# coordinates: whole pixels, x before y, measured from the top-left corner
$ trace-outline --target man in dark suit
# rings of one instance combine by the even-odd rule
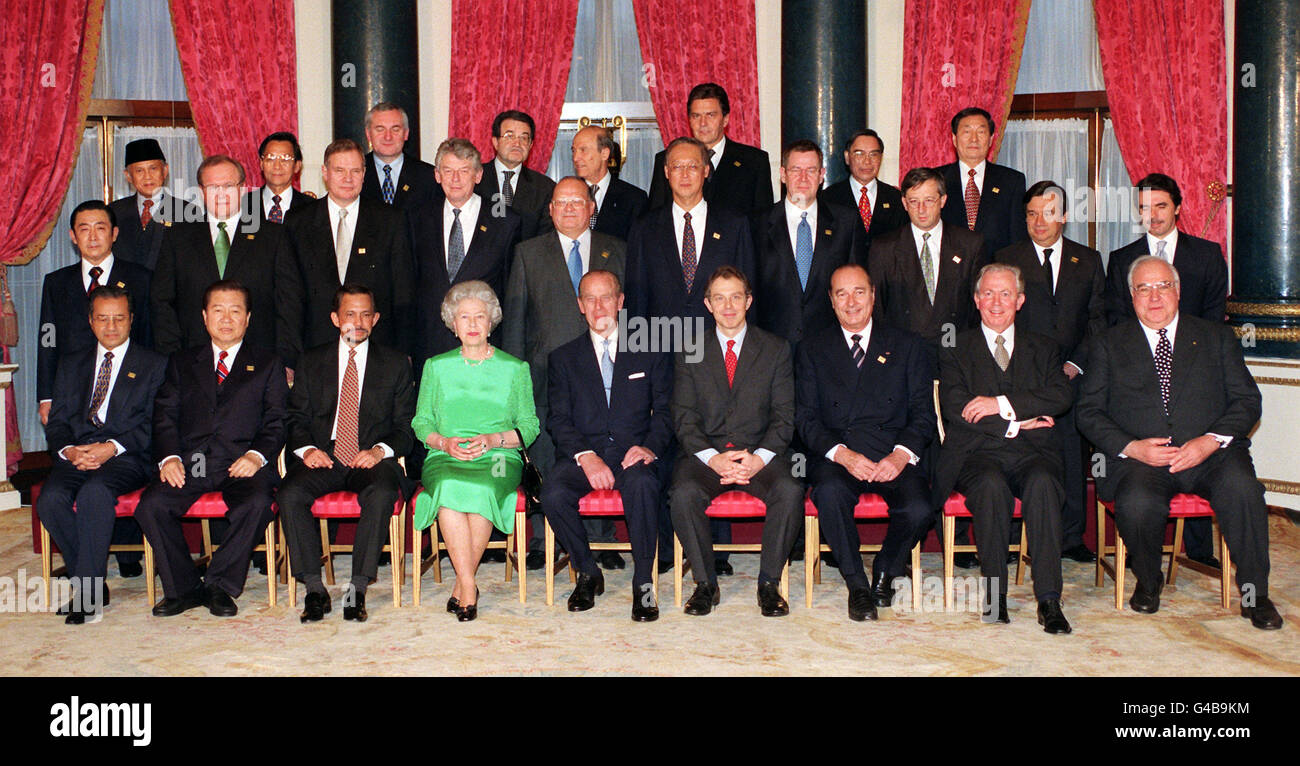
[[[406,111],[395,103],[381,102],[372,107],[366,114],[365,125],[366,136],[372,150],[364,157],[365,176],[360,195],[374,201],[383,202],[400,210],[410,212],[432,205],[438,195],[438,185],[432,165],[404,152],[405,144],[409,136],[409,121]]]
[[[670,354],[630,349],[627,338],[619,336],[618,317],[624,298],[617,274],[596,268],[581,279],[578,300],[587,330],[551,353],[548,368],[550,410],[547,425],[556,443],[557,460],[542,489],[542,510],[579,571],[579,580],[567,603],[570,611],[587,611],[604,589],[603,575],[592,554],[578,508],[581,498],[594,489],[617,489],[621,495],[634,562],[632,620],[645,622],[659,618],[652,582],[661,481],[653,463],[666,453],[673,434],[669,407],[672,384],[672,359]]]
[[[96,290],[87,313],[95,342],[90,347],[66,353],[53,385],[53,405],[45,430],[54,465],[37,502],[37,513],[62,553],[74,590],[73,600],[61,610],[68,624],[81,624],[109,603],[106,585],[108,548],[114,535],[116,498],[145,485],[150,474],[149,450],[154,397],[163,380],[167,359],[130,340],[132,321],[130,292],[112,283]]]
[[[693,571],[697,587],[685,607],[686,614],[706,615],[720,602],[711,537],[706,510],[713,498],[733,489],[746,492],[766,503],[757,597],[763,616],[785,616],[790,610],[777,585],[796,539],[802,513],[803,487],[794,477],[787,451],[794,432],[795,397],[789,343],[745,322],[753,298],[746,276],[733,266],[721,266],[708,280],[706,303],[715,320],[715,332],[703,337],[700,355],[682,351],[676,355],[672,407],[675,430],[683,452],[674,469],[669,496],[673,523]],[[669,167],[676,161],[670,152]]]
[[[704,198],[716,208],[727,208],[747,218],[756,217],[767,211],[773,203],[770,160],[766,151],[726,138],[730,109],[729,98],[723,87],[712,82],[695,85],[688,95],[688,116],[692,137],[705,145],[710,166],[704,187]],[[656,154],[649,194],[649,207],[653,209],[671,204],[673,197],[670,182],[664,171],[668,153],[666,149]]]
[[[490,205],[503,204],[521,218],[521,240],[527,240],[553,229],[549,209],[555,182],[545,175],[526,166],[536,132],[534,120],[527,113],[516,110],[506,110],[496,115],[492,127],[492,142],[495,158],[485,169],[482,179],[475,187],[475,192]]]
[[[857,262],[865,263],[872,238],[905,226],[908,220],[899,189],[878,179],[884,152],[883,142],[875,131],[869,128],[855,132],[845,145],[843,157],[850,174],[848,178],[829,186],[820,193],[820,199],[856,210],[865,232]]]
[[[1104,329],[1103,295],[1105,276],[1098,252],[1062,236],[1067,217],[1065,192],[1052,181],[1040,181],[1031,186],[1025,194],[1024,205],[1028,239],[996,252],[995,261],[1019,267],[1025,283],[1025,304],[1018,314],[1017,326],[1054,339],[1063,362],[1063,372],[1072,383],[1073,399],[1077,397],[1078,377],[1086,372],[1089,340]],[[1083,544],[1087,515],[1085,470],[1088,461],[1076,425],[1074,407],[1056,419],[1064,469],[1065,504],[1062,519],[1062,555],[1080,563],[1094,563],[1096,555]]]
[[[1228,326],[1181,311],[1180,272],[1158,256],[1141,256],[1132,265],[1127,279],[1137,319],[1116,325],[1095,340],[1078,407],[1080,428],[1106,457],[1106,470],[1097,481],[1101,497],[1113,499],[1117,529],[1128,548],[1138,582],[1129,605],[1140,614],[1157,612],[1163,580],[1160,568],[1170,500],[1176,493],[1194,493],[1210,501],[1237,570],[1237,581],[1242,597],[1241,614],[1259,629],[1279,629],[1284,622],[1269,597],[1268,521],[1263,487],[1257,479],[1249,453],[1249,435],[1261,415],[1261,394],[1245,364],[1241,346]]]
[[[460,343],[442,321],[439,307],[448,290],[455,283],[477,279],[488,283],[497,295],[504,295],[513,249],[519,240],[520,218],[510,210],[501,211],[503,215],[494,215],[490,205],[473,192],[483,173],[479,152],[468,139],[452,138],[439,145],[435,160],[438,180],[443,193],[441,203],[414,212],[410,218],[410,234],[418,278],[417,295],[420,358],[426,358],[457,347]]]
[[[172,354],[154,406],[153,447],[159,477],[144,490],[135,515],[155,553],[166,597],[153,607],[154,616],[172,616],[205,604],[214,616],[234,616],[238,610],[234,600],[243,590],[252,550],[273,518],[270,501],[278,476],[275,460],[285,441],[285,414],[288,389],[284,367],[273,353],[244,340],[249,321],[247,289],[232,280],[214,282],[205,294],[203,316],[211,342]],[[192,561],[180,519],[200,496],[211,491],[220,491],[227,506],[228,530],[220,547],[212,554],[203,579]]]
[[[153,270],[159,257],[166,229],[174,222],[201,220],[202,213],[199,208],[172,195],[165,189],[170,169],[156,139],[138,139],[128,143],[125,148],[124,174],[135,192],[110,204],[121,231],[113,250],[124,259]],[[147,314],[148,294],[141,294],[139,298],[141,314]]]
[[[356,492],[360,510],[352,556],[352,576],[344,597],[344,619],[364,622],[368,616],[365,599],[368,583],[377,577],[379,560],[395,503],[400,498],[402,473],[396,457],[407,454],[415,441],[411,425],[416,399],[410,364],[405,354],[370,341],[371,330],[382,316],[374,310],[373,293],[363,285],[347,284],[338,288],[331,319],[339,331],[339,340],[304,352],[299,369],[303,373],[289,395],[287,449],[293,457],[277,496],[294,574],[307,588],[301,622],[320,621],[332,606],[321,577],[321,538],[311,507],[317,498],[334,491]]]
[[[958,112],[951,121],[951,128],[958,161],[939,167],[949,193],[942,211],[943,220],[954,228],[963,227],[982,235],[989,255],[1024,239],[1026,234],[1021,218],[1022,202],[1027,180],[1020,171],[987,161],[995,130],[994,122],[989,112],[977,107],[969,107]]]
[[[872,322],[874,295],[865,266],[850,263],[837,268],[830,277],[828,290],[838,324],[810,334],[798,350],[796,423],[801,438],[812,456],[812,495],[824,534],[849,589],[848,609],[851,620],[877,619],[876,607],[892,606],[894,578],[903,574],[909,551],[928,528],[932,515],[928,480],[919,463],[936,430],[928,352],[918,336]],[[879,493],[889,506],[888,532],[874,560],[872,582],[864,574],[853,510],[863,492]]]
[[[359,145],[349,139],[337,139],[325,149],[322,175],[327,193],[327,198],[293,211],[286,219],[277,267],[279,353],[290,370],[294,370],[302,350],[333,342],[338,333],[330,318],[336,292],[343,283],[361,284],[371,291],[377,312],[387,319],[376,326],[373,335],[376,342],[411,355],[415,350],[413,267],[404,213],[360,194],[365,162]]]
[[[611,159],[614,149],[614,142],[609,130],[594,124],[579,130],[574,136],[571,149],[574,174],[582,178],[592,190],[597,205],[589,226],[594,230],[627,241],[631,227],[647,210],[647,199],[644,191],[616,177],[611,171]]]
[[[1015,499],[1019,497],[1028,537],[1038,621],[1049,634],[1069,633],[1072,629],[1061,611],[1061,510],[1063,499],[1062,461],[1053,422],[1072,405],[1072,392],[1053,339],[1016,326],[1016,314],[1024,303],[1024,283],[1018,267],[992,263],[980,271],[974,296],[981,320],[980,327],[959,334],[955,346],[942,348],[940,364],[940,399],[946,437],[941,450],[935,486],[936,503],[946,499],[953,490],[963,493],[972,518],[986,591],[984,621],[1009,623],[1007,604],[1007,561]]]
[[[755,323],[761,328],[786,339],[795,349],[802,339],[836,323],[829,295],[830,275],[841,265],[858,262],[863,228],[852,210],[818,198],[817,193],[825,176],[821,149],[812,141],[798,140],[787,146],[782,155],[780,178],[786,190],[786,198],[770,208],[756,226],[754,249],[758,264],[753,275],[756,308]]]
[[[303,165],[302,150],[293,132],[282,131],[269,134],[259,145],[259,157],[260,169],[265,182],[264,186],[249,191],[249,199],[242,208],[256,217],[256,226],[249,225],[250,230],[258,232],[265,223],[282,224],[289,210],[309,205],[313,200],[312,196],[294,189],[292,183],[300,176]]]
[[[204,217],[197,221],[176,223],[169,227],[153,278],[151,292],[155,348],[164,354],[206,343],[208,337],[202,317],[204,295],[209,285],[223,278],[239,281],[250,293],[248,340],[266,349],[276,349],[276,259],[282,228],[269,226],[252,232],[251,215],[241,215],[241,188],[245,179],[243,168],[236,160],[223,154],[206,157],[195,174],[204,196]]]

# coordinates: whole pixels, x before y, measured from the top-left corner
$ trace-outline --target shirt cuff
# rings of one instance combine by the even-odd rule
[[[1005,395],[1000,395],[995,398],[999,408],[999,416],[1006,420],[1014,422],[1018,420],[1014,409]]]
[[[1220,443],[1220,449],[1226,448],[1232,441],[1234,437],[1222,435],[1210,432],[1208,431],[1206,435],[1210,436]]]
[[[304,460],[307,452],[314,449],[320,449],[312,445],[309,445],[293,450],[293,454],[300,460]]]
[[[910,465],[918,465],[920,459],[918,455],[906,447],[900,444],[895,444],[893,449],[904,451],[909,457],[908,461]]]
[[[37,404],[48,404],[46,403],[52,404],[52,399],[40,399]]]
[[[74,445],[68,445],[63,448],[57,453],[60,458],[66,461],[71,462],[69,458],[68,459],[64,453]]]
[[[579,463],[579,458],[584,455],[591,454],[595,454],[594,450],[585,450],[575,454],[573,458],[575,463]]]
[[[180,455],[169,455],[159,461],[157,465],[160,470],[169,460],[174,459],[181,460]],[[182,467],[185,467],[182,460]]]
[[[1074,368],[1079,374],[1083,374],[1084,372],[1081,367],[1072,361],[1067,360],[1066,364],[1067,364]]]
[[[381,442],[374,445],[380,448],[383,454],[384,459],[392,458],[395,453],[386,443]]]
[[[825,458],[830,461],[834,462],[834,457],[837,452],[840,448],[845,447],[845,445],[841,443],[837,443],[825,453]]]
[[[775,453],[768,449],[760,448],[755,450],[753,454],[760,458],[763,462],[765,466],[769,464],[770,460],[775,457]]]
[[[265,467],[267,463],[267,458],[259,452],[255,450],[248,450],[244,455],[252,455],[259,459],[262,467]]]
[[[126,451],[124,446],[116,439],[110,439],[109,442],[114,446],[115,450],[115,456],[121,455]]]
[[[706,448],[695,453],[697,458],[706,464],[711,460],[711,458],[719,454],[719,451],[713,448]]]
[[[1004,435],[1005,438],[1012,439],[1017,437],[1021,427],[1020,422],[1013,419],[1009,422],[1008,427]]]

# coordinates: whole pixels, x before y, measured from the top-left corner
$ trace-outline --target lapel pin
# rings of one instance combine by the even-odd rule
[[[252,241],[250,240],[254,240],[255,236],[256,235],[250,234],[246,234],[246,239]]]
[[[363,248],[358,248],[358,255],[362,255],[366,254],[366,248],[362,247]]]
[[[883,203],[882,204],[882,208],[887,209],[891,208],[890,207],[890,203],[886,202],[885,202]]]
[[[993,187],[992,190],[993,193],[996,194],[1000,193],[1000,189],[997,187]]]
[[[953,256],[952,261],[955,263],[960,264],[961,260],[960,256]]]
[[[714,232],[712,236],[713,236],[713,239],[717,240],[721,240],[720,234],[716,232]]]
[[[1073,256],[1070,259],[1071,263],[1076,263],[1078,262],[1078,258]]]
[[[128,378],[132,378],[132,379],[136,377],[136,373],[134,372],[128,372],[127,375]]]
[[[741,162],[737,160],[732,162],[735,167],[741,167]]]
[[[877,362],[882,364],[886,362],[886,358],[883,356],[878,356],[877,358]]]
[[[250,372],[254,372],[256,370],[255,369],[254,365],[246,365],[246,371]]]
[[[607,259],[609,257],[609,253],[607,251],[603,251],[599,254],[601,258],[605,258]]]
[[[169,221],[164,221],[163,224],[166,227],[170,228],[173,224]]]
[[[405,191],[409,191],[409,185],[405,184],[402,186],[402,190]]]
[[[480,225],[479,228],[481,232],[485,232],[488,230],[487,229],[486,225]]]
[[[119,281],[117,283],[116,281],[116,286],[123,289],[126,287],[124,283]]]
[[[830,236],[832,235],[832,230],[830,229],[825,229],[824,232],[825,235]]]

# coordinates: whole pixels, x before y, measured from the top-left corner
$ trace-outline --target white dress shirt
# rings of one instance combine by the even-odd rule
[[[605,337],[590,329],[588,334],[592,344],[598,371],[600,368],[605,348]],[[608,348],[609,355],[612,363],[616,364],[617,359],[619,342],[616,327],[609,337],[610,342]],[[583,450],[573,456],[574,462],[579,462],[580,457],[587,454],[595,454],[595,450]]]
[[[1146,235],[1149,254],[1155,256],[1158,251],[1158,243],[1164,240],[1165,244],[1163,256],[1167,263],[1173,264],[1177,245],[1178,235],[1178,231],[1176,227],[1163,238],[1156,237],[1148,232]]]
[[[865,187],[867,190],[868,200],[870,208],[873,212],[875,207],[879,188],[878,179],[873,178]],[[861,197],[861,193],[864,185],[859,182],[850,174],[849,182],[853,203],[856,207]]]
[[[707,148],[714,153],[710,160],[712,167],[710,174],[716,172],[720,164],[720,160],[725,150],[727,140],[724,134],[723,137],[712,147]]]
[[[689,211],[683,209],[674,201],[671,206],[671,212],[673,220],[677,250],[680,262],[682,255],[682,245],[685,223],[684,214],[688,211],[691,215],[691,224],[696,246],[696,259],[698,267],[700,253],[704,243],[704,236],[708,207],[707,202],[703,198]]]
[[[504,193],[505,183],[505,172],[509,171],[513,173],[510,180],[510,186],[513,193],[517,193],[519,181],[522,175],[523,168],[522,164],[514,168],[509,168],[504,165],[499,156],[494,159],[492,164],[494,173],[496,173],[498,189],[501,193]]]
[[[107,415],[114,388],[130,343],[129,338],[120,345],[112,350],[114,356],[110,362],[111,370],[107,392],[100,406],[96,412],[101,422],[107,422]],[[108,351],[102,344],[97,343],[94,364],[92,369],[91,394],[93,396],[94,387],[98,377],[100,367],[103,363],[105,355]],[[115,449],[115,455],[121,455],[125,450],[124,446],[116,439],[110,439],[109,443],[113,444]],[[58,452],[59,456],[65,460],[69,460],[65,452],[76,445],[68,445]]]
[[[233,244],[236,236],[236,232],[240,221],[240,215],[238,210],[230,217],[223,220],[216,219],[210,215],[207,216],[210,234],[210,238],[214,246],[218,239],[220,233],[219,224],[224,222],[227,236],[233,249]]]
[[[798,227],[802,219],[803,213],[807,213],[807,220],[810,227],[811,243],[815,249],[817,222],[818,205],[815,197],[807,209],[803,210],[799,208],[787,198],[783,201],[792,251],[797,254],[797,235]]]
[[[972,167],[959,160],[958,165],[958,169],[960,173],[960,182],[961,188],[956,191],[959,197],[964,200],[965,190],[970,179],[969,173]],[[976,172],[974,178],[976,187],[983,195],[985,173],[987,166],[986,160],[973,167]],[[951,194],[954,190],[947,190]]]
[[[591,230],[584,227],[583,231],[576,240],[579,245],[582,273],[586,274],[590,267],[591,241]],[[556,233],[564,258],[563,264],[567,274],[568,264],[568,258],[575,240],[557,231]]]
[[[349,239],[354,241],[357,221],[360,206],[358,197],[346,206],[340,206],[332,198],[327,196],[327,209],[332,239],[337,251],[337,233],[339,221],[339,210],[347,209],[347,215],[344,220],[344,226],[348,233]]]
[[[991,356],[995,356],[997,347],[996,338],[1000,335],[1004,340],[1004,344],[1009,360],[1014,353],[1015,337],[1015,328],[1013,324],[1000,333],[993,330],[981,322],[980,327],[984,335],[987,347]],[[1016,413],[1007,396],[999,395],[995,397],[999,408],[999,416],[1010,423],[1005,436],[1009,438],[1015,438],[1021,429],[1022,423],[1017,417]]]
[[[715,333],[722,352],[724,364],[728,341],[734,341],[733,351],[739,359],[747,332],[747,322],[740,330],[734,338],[727,338],[720,329],[715,327]],[[775,455],[774,451],[764,448],[758,448],[753,451],[754,456],[759,457],[766,466]],[[712,457],[719,454],[719,450],[712,448],[706,448],[695,453],[700,460],[707,464]]]
[[[337,440],[338,419],[344,378],[346,372],[350,347],[340,338],[338,345],[338,387],[336,395],[335,419],[331,429],[331,440]],[[356,345],[355,363],[357,368],[358,382],[358,407],[359,407],[364,386],[369,344],[368,339]],[[294,454],[301,459],[305,457],[306,452],[312,449],[321,449],[315,445],[308,445],[294,450]],[[393,450],[385,443],[379,442],[375,446],[380,447],[383,453],[384,458],[391,458],[394,454]]]
[[[481,206],[481,198],[476,194],[471,194],[470,198],[461,207],[460,218],[464,247],[464,255],[468,255],[472,240],[475,234]],[[449,260],[450,254],[450,242],[451,230],[456,217],[453,212],[454,208],[449,201],[444,201],[443,210],[443,218],[444,254]]]
[[[137,192],[136,196],[137,202],[137,210],[139,215],[143,216],[145,200],[152,200],[153,204],[150,212],[151,218],[156,218],[160,213],[163,200],[164,188],[160,186],[151,197],[144,197]]]
[[[278,194],[272,191],[269,186],[263,186],[261,197],[264,217],[269,218],[272,207],[275,203],[272,198]],[[286,215],[291,205],[292,199],[295,192],[292,186],[288,186],[284,191],[278,193],[282,215]],[[349,211],[349,217],[353,213]]]
[[[102,271],[98,278],[97,283],[101,286],[107,285],[110,274],[115,260],[114,255],[110,252],[98,266]],[[90,270],[95,266],[85,259],[83,257],[80,262],[81,267],[82,285],[85,291],[89,292],[91,284]]]
[[[404,153],[399,153],[393,160],[386,162],[380,158],[376,153],[373,157],[374,163],[376,169],[378,184],[380,188],[382,197],[382,188],[384,180],[383,166],[387,164],[390,168],[390,174],[395,194],[399,189],[399,180],[404,163]]]

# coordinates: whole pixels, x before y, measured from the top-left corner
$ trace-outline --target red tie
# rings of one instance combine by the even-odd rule
[[[734,377],[738,361],[737,355],[734,351],[735,340],[727,340],[727,348],[724,359],[729,387],[732,387],[734,383]]]
[[[229,370],[225,362],[228,355],[227,351],[223,350],[219,353],[218,362],[216,368],[217,383],[219,385],[223,384],[229,372]]]
[[[151,213],[151,209],[154,204],[154,200],[150,199],[143,202],[143,211],[140,217],[141,225],[142,229],[147,228],[152,219]]]
[[[871,223],[872,215],[870,203],[868,196],[867,187],[864,185],[861,190],[860,198],[858,204],[858,209],[864,225],[864,228],[869,231]]]
[[[980,193],[975,183],[976,170],[972,168],[969,172],[969,179],[965,191],[965,203],[968,227],[972,232],[975,228],[980,197]]]
[[[94,291],[100,286],[99,281],[99,277],[103,274],[103,270],[99,266],[94,266],[89,271],[90,282],[87,288],[87,297],[92,296]]]
[[[336,459],[345,466],[349,466],[359,451],[358,434],[359,384],[358,370],[355,358],[356,352],[355,348],[349,350],[348,360],[341,386],[334,452]]]

